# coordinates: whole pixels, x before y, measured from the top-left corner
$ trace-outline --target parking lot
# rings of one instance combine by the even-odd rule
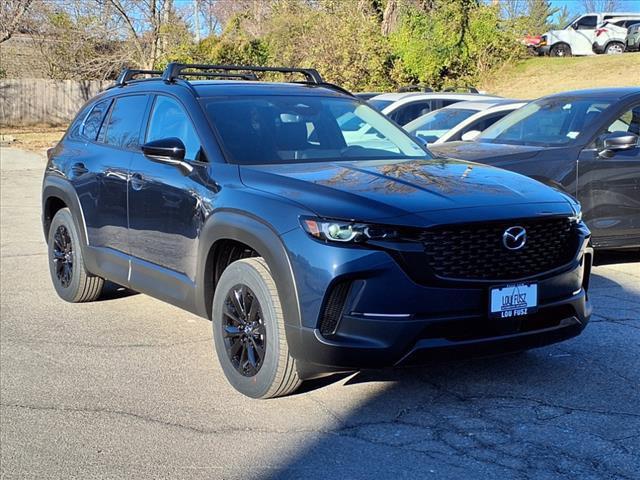
[[[44,158],[38,155],[10,149],[1,149],[1,221],[0,428],[1,478],[121,478],[125,477],[182,478],[532,478],[602,478],[635,479],[640,477],[640,265],[630,254],[606,257],[610,264],[594,267],[591,289],[595,315],[583,335],[562,344],[508,357],[432,363],[421,368],[357,373],[312,383],[294,396],[268,401],[251,400],[236,393],[226,382],[214,356],[209,322],[146,296],[112,289],[103,301],[78,306],[59,301],[49,280],[45,245],[40,224],[40,191]]]

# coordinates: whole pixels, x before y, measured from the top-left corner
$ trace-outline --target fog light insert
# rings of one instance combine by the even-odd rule
[[[335,333],[341,317],[343,313],[344,307],[350,288],[350,283],[346,281],[339,281],[332,286],[329,293],[325,298],[325,303],[321,312],[319,324],[320,333],[324,336],[330,335]]]

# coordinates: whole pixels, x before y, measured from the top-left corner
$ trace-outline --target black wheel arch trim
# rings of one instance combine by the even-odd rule
[[[215,211],[203,228],[200,234],[198,257],[199,258],[196,282],[196,309],[204,318],[211,318],[212,298],[215,287],[213,257],[216,243],[222,240],[231,240],[243,243],[255,250],[266,262],[272,275],[281,298],[285,324],[297,327],[301,326],[301,317],[296,284],[290,260],[286,249],[279,235],[263,220],[247,214],[241,211],[228,209]]]
[[[84,254],[84,248],[89,244],[87,230],[82,207],[76,192],[72,185],[69,181],[59,177],[51,176],[46,176],[43,182],[42,195],[42,227],[46,242],[48,238],[48,231],[52,218],[47,218],[47,208],[49,201],[53,198],[61,199],[70,210],[81,242],[81,246]]]

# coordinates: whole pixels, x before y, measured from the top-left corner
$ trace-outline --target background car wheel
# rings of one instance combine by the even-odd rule
[[[80,241],[71,212],[68,208],[63,208],[57,212],[52,221],[48,235],[48,253],[51,278],[57,293],[63,299],[71,303],[86,302],[96,300],[101,294],[104,283],[102,278],[91,274],[86,270],[80,246]]]
[[[569,45],[561,43],[553,46],[550,51],[550,56],[555,57],[567,57],[572,55],[571,49]]]
[[[290,356],[284,329],[284,321],[282,309],[275,283],[265,261],[260,256],[235,261],[224,270],[216,286],[213,302],[212,315],[213,335],[216,351],[225,376],[234,388],[243,394],[253,398],[264,399],[287,395],[296,390],[301,383],[297,373],[295,360]]]
[[[625,49],[625,45],[621,43],[617,42],[613,42],[608,44],[605,50],[606,55],[607,54],[620,54],[624,53]]]

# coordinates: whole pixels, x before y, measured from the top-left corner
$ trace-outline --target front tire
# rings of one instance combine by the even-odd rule
[[[100,277],[91,274],[86,269],[80,245],[80,241],[71,212],[68,208],[63,208],[56,213],[52,221],[48,234],[48,252],[50,272],[53,284],[58,295],[66,301],[73,303],[87,302],[96,300],[102,292],[104,280]]]
[[[572,53],[571,48],[568,44],[562,43],[553,46],[550,51],[550,56],[555,57],[568,57],[572,56]]]
[[[297,372],[296,363],[289,353],[284,327],[284,318],[277,288],[265,261],[260,257],[240,259],[232,263],[224,270],[216,286],[212,310],[212,325],[215,348],[223,371],[230,384],[241,393],[249,397],[263,399],[284,396],[294,392],[302,384]]]

